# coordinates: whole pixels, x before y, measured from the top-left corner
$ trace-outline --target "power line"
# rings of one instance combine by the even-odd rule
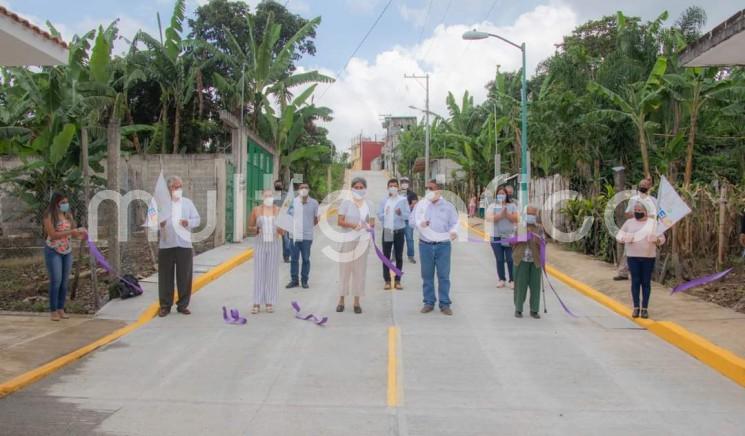
[[[338,80],[341,76],[352,59],[357,53],[384,15],[394,0],[389,0],[380,13],[367,32],[347,60],[342,68],[338,71],[336,75]],[[325,96],[328,91],[337,81],[334,81],[326,88],[319,98],[319,100]]]
[[[434,0],[430,0],[427,9],[424,21],[418,38],[417,41],[421,41],[429,19],[430,14],[433,1]]]
[[[440,21],[435,28],[442,24],[447,17],[449,11],[452,5],[453,1],[454,0],[450,0]],[[422,57],[424,59],[426,59],[426,57],[430,51],[433,44],[430,44],[426,51]],[[421,36],[420,39],[421,41]]]

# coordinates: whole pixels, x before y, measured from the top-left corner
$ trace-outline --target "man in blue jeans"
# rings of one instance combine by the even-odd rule
[[[299,185],[298,196],[293,200],[287,214],[293,217],[292,223],[291,240],[291,280],[285,288],[294,288],[300,285],[305,289],[309,288],[310,257],[314,228],[318,223],[319,204],[317,200],[309,196],[309,184],[304,182]],[[300,280],[298,282],[299,262],[302,256],[302,268],[300,272]]]
[[[427,313],[433,311],[436,302],[434,276],[437,275],[438,283],[439,307],[442,313],[446,315],[452,315],[451,302],[449,295],[450,285],[451,241],[457,239],[458,213],[453,204],[442,198],[440,187],[435,180],[430,180],[427,184],[425,199],[419,202],[414,213],[414,219],[420,234],[420,240],[419,244],[424,303],[420,313]]]
[[[414,227],[408,218],[405,221],[404,233],[407,250],[407,256],[410,263],[415,264],[416,262],[415,258],[414,237]],[[408,177],[401,177],[401,194],[407,198],[409,209],[412,212],[418,201],[418,195],[410,189],[410,182]]]

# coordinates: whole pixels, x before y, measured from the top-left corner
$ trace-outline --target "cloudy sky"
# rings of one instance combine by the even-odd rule
[[[551,54],[564,35],[583,22],[621,10],[628,15],[638,15],[651,20],[667,9],[672,22],[693,0],[393,0],[379,22],[355,56],[351,55],[389,0],[289,0],[287,5],[292,11],[307,17],[321,16],[323,20],[316,43],[318,51],[316,56],[303,59],[300,64],[302,69],[319,69],[339,79],[336,84],[319,87],[315,103],[331,107],[335,112],[335,120],[328,125],[331,137],[340,149],[347,149],[352,138],[362,133],[366,136],[382,135],[379,114],[418,115],[409,105],[424,107],[425,94],[422,83],[404,79],[404,74],[431,74],[431,110],[436,113],[445,113],[445,97],[449,90],[459,97],[468,89],[479,103],[485,96],[484,84],[493,77],[497,64],[503,72],[518,69],[520,61],[519,51],[494,39],[479,41],[462,41],[461,36],[466,29],[475,28],[499,34],[516,42],[526,41],[528,49],[528,68],[531,73],[537,64]],[[1,4],[41,25],[49,19],[67,38],[119,17],[122,33],[129,38],[139,29],[157,33],[156,12],[160,12],[163,21],[169,21],[172,0],[66,0],[0,0]],[[707,31],[743,7],[742,0],[718,0],[714,2],[701,2],[708,14]],[[200,4],[208,0],[189,0],[189,14]],[[259,0],[247,0],[254,6]]]

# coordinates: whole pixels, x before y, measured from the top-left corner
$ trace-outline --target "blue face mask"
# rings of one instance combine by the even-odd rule
[[[499,194],[496,196],[496,200],[501,203],[502,201],[503,203],[506,199],[506,196],[503,194]]]
[[[529,225],[535,225],[536,223],[536,219],[537,219],[535,215],[526,215],[526,223]]]
[[[59,204],[59,210],[64,213],[68,213],[70,211],[70,207],[69,203],[65,202]]]

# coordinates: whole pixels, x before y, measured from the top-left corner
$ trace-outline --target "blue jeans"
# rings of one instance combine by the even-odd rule
[[[421,275],[423,282],[423,301],[425,305],[432,306],[436,304],[434,277],[436,272],[438,282],[439,307],[442,309],[451,305],[451,301],[449,297],[450,285],[450,274],[451,246],[450,241],[431,244],[420,240],[419,245],[421,269]]]
[[[310,267],[310,257],[312,240],[299,240],[292,243],[291,252],[292,250],[291,259],[291,281],[297,283],[298,281],[299,258],[302,256],[302,264],[301,275],[302,283],[306,283],[308,282]]]
[[[506,281],[506,277],[504,265],[507,261],[509,281],[513,283],[513,263],[512,246],[502,246],[499,237],[492,237],[491,246],[496,259],[497,269],[499,280]]]
[[[410,258],[414,258],[415,254],[414,239],[414,229],[410,225],[407,219],[406,224],[404,230],[405,239],[407,250],[407,256]]]
[[[627,257],[628,266],[631,277],[631,291],[634,308],[640,308],[640,289],[642,295],[641,308],[648,308],[649,301],[651,293],[651,279],[655,264],[655,258],[633,257]]]
[[[69,279],[72,263],[72,253],[61,254],[45,245],[44,252],[45,263],[48,271],[50,283],[49,286],[49,306],[51,312],[64,309]]]
[[[282,237],[282,248],[283,258],[286,260],[290,258],[292,249],[292,242],[289,237],[288,233],[285,232]]]

